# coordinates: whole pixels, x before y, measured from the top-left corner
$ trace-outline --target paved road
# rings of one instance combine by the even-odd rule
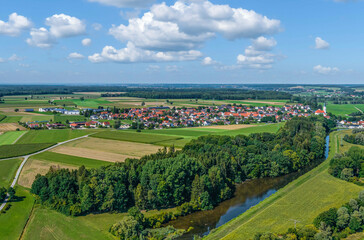
[[[0,161],[9,160],[13,159],[24,158],[24,159],[18,169],[11,185],[11,187],[14,187],[17,182],[21,172],[25,164],[29,158],[30,157],[34,155],[42,153],[57,147],[66,143],[70,142],[84,138],[89,137],[89,135],[85,135],[85,136],[80,137],[69,140],[63,142],[57,143],[57,144],[45,149],[28,155],[15,157],[11,158],[1,159]],[[9,195],[7,193],[7,195],[0,207],[0,211],[4,208],[9,199]]]

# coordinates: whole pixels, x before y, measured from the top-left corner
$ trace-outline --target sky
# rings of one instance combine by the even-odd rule
[[[245,84],[253,83],[302,84],[364,84],[364,13],[364,1],[358,0],[189,0],[168,1],[148,0],[68,0],[56,1],[34,0],[2,0],[0,11],[0,84],[134,84],[186,83]]]

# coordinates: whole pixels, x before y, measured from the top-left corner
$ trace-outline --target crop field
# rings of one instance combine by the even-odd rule
[[[61,129],[57,130],[44,130],[46,131],[38,130],[29,131],[16,143],[18,144],[33,143],[56,143],[68,140],[86,135],[92,133],[92,131],[90,130],[78,130],[64,129]]]
[[[5,188],[9,187],[22,160],[23,159],[13,159],[11,160],[6,160],[0,161],[0,187],[5,187]]]
[[[34,181],[37,174],[41,174],[44,175],[48,172],[51,167],[55,169],[66,168],[71,169],[75,169],[78,167],[67,165],[62,165],[49,162],[34,160],[36,159],[29,159],[26,164],[25,164],[20,177],[19,178],[18,183],[19,185],[27,188],[31,188],[32,184]]]
[[[22,116],[6,116],[6,119],[5,117],[2,121],[1,119],[1,124],[6,123],[18,123],[22,118]]]
[[[24,134],[27,132],[25,131],[14,131],[10,132],[6,132],[0,135],[0,145],[5,145],[14,144],[15,141]]]
[[[53,145],[55,143],[40,143],[36,144],[20,144],[8,145],[4,145],[0,146],[0,159],[9,158],[20,156],[28,155],[29,154],[34,153],[47,148]]]
[[[46,121],[52,121],[54,120],[54,116],[52,115],[26,115],[28,116],[23,116],[20,121],[23,122],[29,122]]]
[[[72,100],[74,104],[78,106],[79,107],[94,108],[98,108],[98,106],[104,106],[109,105],[112,103],[101,98],[97,98],[99,99],[86,99],[82,101],[79,99]]]
[[[4,132],[13,131],[17,130],[19,128],[21,130],[25,130],[25,128],[15,123],[0,123],[0,132]]]
[[[256,232],[285,232],[289,228],[294,226],[292,219],[297,220],[299,226],[304,225],[311,224],[316,216],[322,212],[333,207],[338,207],[352,198],[357,197],[358,193],[364,188],[348,182],[335,178],[328,173],[328,169],[330,160],[338,150],[337,148],[340,132],[335,132],[331,134],[329,158],[319,166],[295,180],[279,191],[241,215],[211,233],[205,239],[248,239],[253,237]]]
[[[91,136],[92,137],[108,139],[115,140],[123,141],[136,142],[144,143],[153,144],[164,141],[182,139],[182,137],[176,137],[166,136],[159,134],[140,133],[128,131],[103,131],[105,132],[100,132]]]
[[[9,203],[11,204],[10,209],[4,214],[0,214],[0,231],[1,239],[7,239],[11,240],[16,239],[20,239],[21,234],[25,226],[32,209],[34,202],[34,197],[26,190],[20,186],[16,186],[16,196],[19,197],[19,201]]]
[[[68,120],[69,122],[76,121],[74,122],[81,121],[87,121],[87,119],[83,116],[75,116],[59,115],[55,115],[54,118],[54,122],[59,122],[64,123]]]
[[[108,162],[93,159],[85,158],[74,156],[63,154],[56,153],[47,151],[33,156],[32,157],[31,159],[35,159],[37,160],[50,162],[54,164],[57,164],[66,165],[79,167],[83,165],[87,168],[97,168],[103,166],[110,165],[110,163]]]
[[[359,110],[364,111],[364,104],[345,104],[341,105],[337,104],[327,104],[327,112],[330,112],[336,115],[340,115],[344,116],[354,112],[358,112]]]
[[[85,138],[65,144],[62,146],[76,148],[80,150],[80,151],[84,150],[88,151],[90,150],[94,150],[106,153],[111,153],[115,154],[126,155],[136,157],[140,157],[151,154],[157,152],[160,147],[154,145],[132,142],[128,142],[111,140],[99,138],[94,138],[88,137],[90,138]]]

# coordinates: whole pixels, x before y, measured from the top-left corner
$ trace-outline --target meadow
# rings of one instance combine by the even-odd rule
[[[253,237],[255,233],[262,232],[285,232],[289,228],[294,226],[294,220],[298,220],[297,225],[299,226],[311,224],[316,216],[322,212],[333,207],[338,207],[353,198],[357,197],[358,193],[364,188],[348,182],[335,178],[328,173],[328,169],[330,160],[339,150],[338,140],[343,133],[337,132],[331,133],[329,158],[316,168],[307,173],[295,180],[279,191],[241,215],[217,229],[207,236],[206,239],[248,239]]]
[[[12,131],[10,132],[5,132],[4,134],[0,135],[0,145],[5,145],[14,144],[16,140],[24,134],[27,132],[25,131]]]
[[[335,104],[329,104],[331,103],[327,104],[327,112],[332,113],[335,115],[339,115],[344,116],[350,114],[354,112],[358,112],[359,110],[364,111],[364,104],[341,104],[343,105]]]
[[[16,186],[15,191],[16,189],[16,195],[19,200],[14,202],[10,202],[10,209],[7,210],[5,214],[0,214],[0,231],[1,239],[7,239],[11,240],[16,239],[20,239],[23,230],[31,213],[34,202],[34,197],[24,188],[20,186]]]
[[[0,161],[0,187],[3,187],[7,188],[10,186],[11,182],[13,179],[19,166],[22,161],[22,159],[14,159],[10,160],[6,160]]]
[[[20,144],[8,145],[4,145],[0,146],[0,159],[9,158],[27,155],[30,154],[37,152],[52,146],[55,143],[38,143],[34,144]]]
[[[58,129],[56,130],[37,130],[29,131],[18,140],[17,144],[36,143],[56,143],[61,142],[86,135],[95,132],[91,130],[80,130],[62,129]]]

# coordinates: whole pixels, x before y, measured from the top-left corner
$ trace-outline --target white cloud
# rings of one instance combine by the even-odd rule
[[[82,40],[82,45],[85,46],[90,46],[92,42],[92,40],[88,38],[86,38]]]
[[[262,36],[260,37],[259,37],[253,41],[253,45],[254,49],[258,50],[259,51],[269,51],[273,49],[277,44],[276,40],[273,38],[268,39]]]
[[[104,5],[118,7],[122,8],[123,7],[145,7],[149,5],[155,1],[156,0],[87,0],[90,2],[96,2]]]
[[[169,7],[165,3],[153,5],[151,11],[147,12],[140,18],[131,18],[128,25],[113,26],[108,32],[121,42],[132,42],[136,47],[149,50],[168,51],[177,51],[194,49],[202,46],[205,41],[219,34],[225,38],[231,40],[242,38],[255,38],[262,35],[277,33],[280,29],[280,21],[268,18],[253,11],[246,10],[241,8],[232,8],[227,5],[216,5],[208,1],[194,1],[190,2],[181,0]]]
[[[42,48],[49,48],[53,46],[56,42],[56,39],[51,35],[47,29],[43,28],[38,28],[40,29],[33,28],[32,30],[31,28],[30,34],[31,38],[28,38],[26,41],[29,45]]]
[[[46,25],[50,27],[49,31],[52,35],[53,36],[57,38],[62,38],[76,36],[81,35],[85,33],[86,27],[84,23],[80,20],[78,18],[69,16],[64,14],[56,14],[51,17],[46,18]]]
[[[327,75],[328,74],[332,74],[336,73],[340,71],[337,67],[324,67],[320,65],[318,65],[313,68],[314,72],[321,74]]]
[[[134,46],[134,44],[129,42],[126,48],[120,49],[116,49],[111,46],[105,46],[101,53],[97,53],[87,58],[94,63],[111,61],[114,62],[124,63],[141,62],[156,62],[179,61],[186,61],[195,60],[201,57],[202,53],[198,51],[193,50],[187,51],[182,51],[160,52],[140,49]]]
[[[146,70],[149,72],[156,72],[160,70],[160,66],[156,65],[149,65]]]
[[[17,14],[18,13],[13,13],[9,15],[8,22],[3,22],[5,21],[0,20],[0,35],[6,35],[14,37],[20,35],[22,31],[28,29],[32,26],[32,22],[25,17]]]
[[[328,49],[330,46],[330,44],[326,41],[319,37],[316,37],[315,42],[315,48],[318,49]]]
[[[68,59],[82,59],[85,57],[81,54],[76,52],[72,52],[74,53],[70,53],[68,57]]]
[[[0,63],[4,63],[6,61],[2,58],[0,58]]]
[[[72,17],[64,14],[56,14],[52,16],[47,18],[46,19],[45,24],[50,27],[49,30],[43,27],[38,29],[35,28],[31,29],[30,34],[31,37],[26,40],[29,45],[42,48],[50,48],[56,43],[58,38],[64,38],[76,36],[81,35],[85,33],[86,27],[84,23],[76,17]]]
[[[93,23],[95,24],[92,24],[93,29],[97,31],[101,30],[103,26],[102,25],[98,23]]]
[[[15,54],[14,53],[11,57],[10,56],[8,60],[11,61],[19,61],[23,59]]]
[[[178,72],[180,70],[178,66],[176,65],[170,65],[166,66],[165,70],[168,72]]]
[[[205,57],[202,61],[202,65],[207,66],[219,64],[217,62],[210,57]]]

